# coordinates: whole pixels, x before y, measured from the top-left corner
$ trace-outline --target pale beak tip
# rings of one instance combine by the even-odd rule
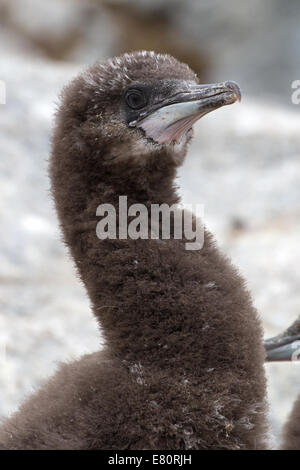
[[[227,81],[223,84],[233,92],[235,96],[237,101],[241,102],[241,99],[242,95],[240,86],[235,82],[233,81]]]

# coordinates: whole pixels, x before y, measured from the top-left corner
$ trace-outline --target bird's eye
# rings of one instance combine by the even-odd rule
[[[125,99],[128,106],[133,109],[139,109],[143,108],[146,104],[146,99],[144,95],[141,91],[137,90],[129,90],[126,94]]]

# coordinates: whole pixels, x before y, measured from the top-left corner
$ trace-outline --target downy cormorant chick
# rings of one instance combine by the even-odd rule
[[[298,317],[284,332],[274,337],[267,339],[264,344],[266,351],[266,361],[269,362],[286,361],[290,361],[299,360],[300,352],[300,317]]]
[[[251,449],[265,447],[265,398],[264,355],[261,326],[243,281],[234,267],[218,250],[211,235],[205,231],[204,246],[199,250],[186,250],[186,238],[175,239],[173,226],[169,239],[97,238],[96,230],[99,217],[96,213],[99,204],[111,204],[116,210],[117,234],[120,223],[119,214],[119,195],[127,196],[127,205],[142,204],[149,209],[151,204],[174,204],[179,201],[175,181],[177,167],[183,163],[194,122],[205,114],[240,98],[239,87],[233,82],[199,86],[198,78],[188,67],[169,56],[146,52],[136,52],[96,64],[75,79],[65,88],[54,131],[50,169],[53,195],[63,234],[91,301],[92,309],[100,324],[106,343],[104,350],[63,366],[44,388],[26,402],[15,415],[3,425],[0,435],[1,447],[13,449]]]
[[[287,361],[299,361],[300,353],[300,315],[284,332],[276,336],[265,341],[266,359],[268,362]],[[299,395],[294,405],[283,431],[283,440],[281,448],[285,450],[300,450],[300,395]]]
[[[300,394],[294,404],[294,405],[286,424],[285,424],[283,432],[283,440],[281,448],[284,450],[300,450]]]

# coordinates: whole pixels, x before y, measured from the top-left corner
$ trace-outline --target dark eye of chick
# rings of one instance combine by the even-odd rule
[[[142,91],[138,90],[128,90],[125,96],[125,100],[128,106],[132,109],[138,110],[139,109],[143,108],[147,103],[146,97],[145,96]]]

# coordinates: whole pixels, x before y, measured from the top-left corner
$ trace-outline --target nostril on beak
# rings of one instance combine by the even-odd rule
[[[239,102],[240,100],[241,102],[241,90],[239,86],[236,82],[232,81],[226,81],[224,84],[226,87],[233,91],[236,96]]]

